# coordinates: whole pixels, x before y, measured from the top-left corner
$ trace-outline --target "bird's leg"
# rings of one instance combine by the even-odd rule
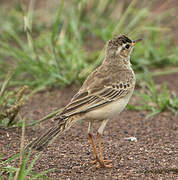
[[[106,121],[103,121],[98,131],[97,136],[99,148],[100,158],[99,166],[97,167],[105,167],[110,168],[113,166],[110,165],[106,165],[109,164],[113,161],[109,160],[104,160],[103,157],[102,147],[101,140],[101,134],[102,134],[108,120],[104,120]]]
[[[99,162],[99,157],[98,159],[97,151],[96,147],[94,143],[92,134],[88,133],[88,135],[89,141],[92,147],[93,152],[94,154],[95,160],[90,163],[94,164],[96,163]]]
[[[100,161],[103,162],[103,154],[102,149],[101,138],[101,134],[97,133],[98,142],[99,148],[100,157]]]
[[[88,131],[88,136],[90,144],[91,144],[95,159],[95,160],[90,163],[94,164],[96,163],[99,162],[99,158],[98,158],[96,146],[95,146],[92,134],[92,124],[93,123],[89,122]]]

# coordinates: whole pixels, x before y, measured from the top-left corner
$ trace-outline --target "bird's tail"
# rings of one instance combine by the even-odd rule
[[[57,124],[53,127],[46,133],[36,139],[26,146],[25,150],[29,149],[30,148],[36,149],[37,150],[41,150],[48,145],[51,141],[52,140],[59,135],[60,135],[65,131],[71,127],[74,123],[70,121],[69,123],[68,119],[61,119],[61,122],[58,124]]]

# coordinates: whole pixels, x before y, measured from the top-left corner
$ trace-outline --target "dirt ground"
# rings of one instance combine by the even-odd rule
[[[149,119],[144,119],[149,112],[140,112],[125,110],[120,116],[113,119],[108,123],[102,138],[104,157],[112,160],[113,169],[97,169],[95,165],[91,165],[90,162],[93,158],[93,156],[87,136],[87,123],[76,125],[62,136],[57,138],[54,142],[45,149],[33,169],[34,171],[38,172],[49,169],[54,168],[57,170],[47,174],[52,179],[103,179],[163,179],[167,180],[178,179],[178,117],[175,117],[171,112],[164,112]],[[36,120],[53,111],[64,106],[78,90],[78,87],[69,87],[71,88],[58,89],[54,89],[47,91],[38,93],[30,98],[22,110],[22,116],[31,119]],[[0,151],[4,157],[16,154],[19,150],[21,134],[21,129],[9,129],[7,130],[0,128]],[[30,127],[26,129],[26,144],[36,137],[43,133],[51,127],[55,123],[49,120],[35,127]],[[167,83],[170,90],[178,93],[178,77],[176,73],[175,75],[169,75],[156,78],[155,80],[157,84]],[[126,140],[127,137],[137,137],[137,142],[134,142]],[[135,98],[134,95],[129,103],[133,104]],[[33,152],[33,159],[37,152]],[[95,127],[99,127],[97,123]],[[2,174],[1,175],[6,176],[6,174]]]

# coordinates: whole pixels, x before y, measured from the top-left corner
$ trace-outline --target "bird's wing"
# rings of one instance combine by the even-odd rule
[[[71,101],[64,109],[59,115],[57,115],[55,119],[59,119],[64,118],[80,113],[84,113],[100,107],[108,104],[126,95],[130,92],[131,88],[130,84],[126,83],[122,83],[118,84],[113,84],[106,86],[101,87],[96,89],[92,89],[92,93],[90,90],[80,91],[75,95]]]

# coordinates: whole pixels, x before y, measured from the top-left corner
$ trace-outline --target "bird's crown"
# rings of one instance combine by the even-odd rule
[[[122,45],[128,43],[132,43],[132,40],[130,39],[125,35],[121,35],[116,37],[115,37],[111,40],[109,40],[109,44],[107,45],[117,46]]]

